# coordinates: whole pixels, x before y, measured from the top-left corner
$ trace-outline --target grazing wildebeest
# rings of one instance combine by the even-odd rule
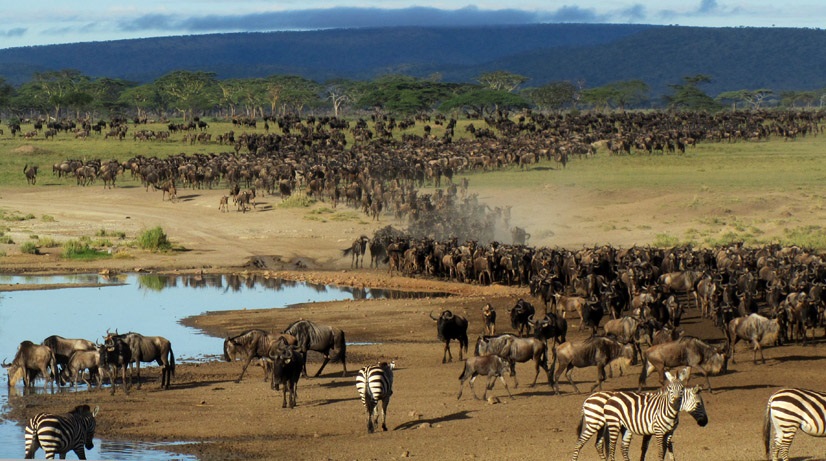
[[[342,250],[343,257],[352,254],[351,268],[363,267],[363,259],[367,249],[367,246],[370,240],[366,235],[362,235],[355,240],[350,247]]]
[[[240,357],[246,359],[241,372],[235,382],[240,382],[247,368],[253,359],[257,358],[262,359],[267,359],[270,347],[273,342],[283,338],[288,345],[296,345],[297,341],[294,336],[282,334],[274,335],[259,329],[251,329],[232,337],[228,337],[224,340],[223,351],[223,357],[226,362],[234,361]],[[267,379],[268,371],[265,366],[265,382]]]
[[[38,171],[38,166],[34,165],[30,166],[29,167],[27,163],[24,167],[23,171],[27,181],[27,184],[31,185],[35,185]]]
[[[65,459],[68,452],[72,451],[82,460],[86,459],[85,449],[90,450],[94,448],[93,442],[96,426],[95,418],[99,411],[97,405],[92,411],[88,405],[79,405],[67,414],[59,415],[44,413],[39,413],[29,420],[25,429],[25,459],[33,459],[37,450],[42,446],[46,459],[54,459],[55,455],[59,455],[60,459]]]
[[[530,335],[531,326],[528,321],[535,313],[535,309],[532,304],[520,298],[512,308],[508,310],[509,316],[510,314],[512,328],[518,331],[519,336],[525,336]]]
[[[97,347],[94,342],[84,339],[68,339],[57,335],[53,335],[44,339],[40,344],[50,347],[54,353],[57,365],[59,369],[63,369],[67,364],[71,355],[77,351],[96,351]],[[54,370],[57,374],[59,370]]]
[[[268,353],[269,360],[272,360],[272,369],[271,388],[276,389],[283,384],[282,397],[282,408],[286,408],[288,404],[287,394],[289,393],[289,407],[292,408],[296,405],[297,391],[297,384],[305,365],[306,355],[296,345],[290,345],[280,339],[275,341]]]
[[[762,350],[762,344],[773,345],[780,331],[780,325],[778,319],[770,319],[758,314],[751,314],[746,317],[739,317],[735,318],[730,321],[726,332],[728,341],[728,354],[730,355],[732,363],[735,363],[735,346],[740,339],[750,342],[753,347],[753,360],[755,364],[757,363],[756,356],[759,351],[762,363],[766,363]]]
[[[510,366],[510,376],[514,378],[515,387],[519,387],[516,377],[515,362],[523,363],[533,359],[535,366],[535,376],[531,388],[536,384],[540,368],[544,369],[548,377],[549,384],[551,384],[551,379],[547,361],[547,346],[545,342],[536,338],[522,338],[509,334],[478,338],[475,350],[475,356],[488,355],[497,355],[507,360]]]
[[[468,324],[467,319],[461,316],[453,314],[450,310],[444,310],[438,318],[432,316],[432,311],[429,315],[431,319],[437,322],[437,331],[438,339],[445,344],[442,363],[446,363],[448,358],[452,362],[452,354],[449,348],[449,344],[451,340],[457,340],[459,343],[459,360],[463,360],[463,349],[466,354],[469,342],[467,334]]]
[[[710,393],[712,389],[708,375],[715,375],[726,372],[728,357],[725,350],[720,350],[695,337],[685,336],[675,341],[656,345],[651,347],[644,352],[642,369],[639,381],[639,391],[644,387],[648,374],[655,369],[659,375],[661,384],[665,383],[665,375],[666,369],[681,366],[688,367],[692,370],[699,370],[705,377]]]
[[[488,381],[486,384],[482,399],[486,399],[487,390],[492,388],[496,378],[502,382],[510,397],[513,397],[504,378],[505,373],[508,371],[509,366],[507,361],[496,355],[468,357],[462,372],[459,377],[460,383],[460,390],[457,399],[461,398],[463,391],[463,386],[465,381],[470,380],[469,385],[475,399],[479,399],[473,387],[473,383],[478,375],[488,376]]]
[[[395,362],[381,362],[375,365],[365,367],[359,370],[356,382],[356,387],[361,399],[362,403],[366,407],[368,418],[368,432],[372,433],[377,425],[380,418],[383,431],[387,431],[386,420],[387,408],[389,404],[389,400],[393,393],[393,370],[395,367]]]
[[[597,381],[591,389],[602,388],[602,382],[606,379],[605,368],[612,361],[619,358],[627,360],[632,364],[636,364],[637,358],[637,351],[632,343],[623,344],[611,338],[598,336],[594,336],[578,343],[566,342],[555,348],[553,362],[550,370],[553,380],[554,392],[559,393],[558,379],[564,371],[569,381],[576,393],[580,392],[572,379],[573,369],[592,366],[596,366],[598,372]],[[555,369],[558,361],[559,368]]]
[[[35,378],[39,372],[44,377],[44,389],[47,382],[52,388],[54,382],[58,381],[57,372],[56,361],[54,353],[49,346],[37,345],[30,341],[26,340],[20,343],[16,354],[11,363],[2,363],[2,366],[7,369],[8,376],[7,380],[9,388],[15,386],[18,380],[22,379],[24,383],[24,387],[33,387]],[[54,374],[54,381],[51,379]]]
[[[482,309],[483,318],[484,322],[484,334],[492,336],[495,335],[496,312],[489,302]]]
[[[126,375],[126,371],[132,360],[132,353],[128,344],[120,336],[114,336],[106,339],[102,345],[99,346],[100,368],[105,369],[110,378],[111,389],[111,393],[115,394],[115,379],[117,375],[117,370],[121,369],[122,384],[125,393],[128,393],[131,382],[131,374],[128,382]]]
[[[128,345],[131,351],[131,360],[135,365],[138,383],[137,386],[139,390],[141,386],[140,375],[140,362],[156,362],[162,369],[162,374],[160,387],[168,390],[175,371],[175,360],[170,341],[160,336],[144,336],[138,333],[132,332],[118,335],[117,332],[113,335],[108,333],[107,340],[114,336],[120,336]]]
[[[318,377],[321,373],[329,361],[335,362],[341,360],[343,367],[342,376],[346,376],[347,372],[346,367],[346,346],[345,333],[341,330],[331,326],[319,325],[307,320],[298,320],[287,327],[282,333],[291,335],[295,337],[299,348],[305,355],[308,350],[318,351],[325,357],[321,366],[314,376]],[[303,376],[307,375],[305,366],[303,370]],[[335,354],[331,355],[332,350]]]

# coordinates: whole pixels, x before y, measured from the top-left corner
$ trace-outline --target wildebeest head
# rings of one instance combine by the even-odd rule
[[[17,382],[23,378],[23,373],[24,369],[19,365],[13,362],[8,364],[4,359],[1,366],[7,370],[7,379],[8,387],[14,387],[17,383]]]

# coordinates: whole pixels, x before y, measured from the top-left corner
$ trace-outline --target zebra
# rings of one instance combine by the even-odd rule
[[[600,391],[590,395],[583,403],[582,410],[582,416],[577,427],[577,432],[579,436],[572,458],[573,461],[578,459],[580,451],[586,442],[595,434],[597,452],[602,460],[606,459],[603,447],[603,435],[602,430],[605,424],[604,411],[604,406],[607,400],[619,392]],[[701,427],[706,425],[708,420],[703,399],[701,395],[702,386],[696,386],[692,388],[685,388],[683,392],[683,398],[680,411],[690,413]],[[651,436],[643,435],[642,459],[644,459]],[[667,436],[667,449],[674,458],[673,444],[671,440],[673,429]]]
[[[380,416],[382,421],[382,430],[387,432],[386,419],[386,413],[390,398],[393,393],[393,370],[395,367],[395,362],[381,362],[376,365],[367,366],[359,370],[356,381],[356,386],[362,402],[366,409],[368,414],[368,421],[367,425],[369,433],[373,433]]]
[[[100,408],[96,406],[94,410],[90,410],[89,405],[81,405],[64,415],[57,415],[45,413],[38,414],[29,420],[25,430],[25,459],[33,459],[36,451],[42,446],[46,459],[54,459],[55,455],[59,455],[61,459],[65,459],[67,452],[72,451],[82,460],[86,459],[85,449],[91,450],[94,446],[93,441],[96,425],[95,418]]]
[[[655,393],[618,392],[609,397],[604,406],[604,416],[605,420],[604,435],[609,440],[605,450],[610,460],[615,459],[616,445],[622,431],[622,454],[625,461],[629,461],[628,451],[632,434],[649,435],[656,437],[659,455],[657,459],[663,460],[667,444],[678,421],[678,413],[682,405],[685,383],[689,376],[690,369],[684,368],[676,378],[669,372],[665,372],[666,383],[662,391]],[[644,439],[644,448],[648,445]]]
[[[804,433],[817,437],[826,436],[826,399],[826,393],[802,389],[787,388],[779,390],[770,396],[765,413],[763,432],[766,454],[772,461],[779,460],[787,461],[789,457],[789,448],[798,429],[802,429]],[[774,438],[770,437],[774,429]]]

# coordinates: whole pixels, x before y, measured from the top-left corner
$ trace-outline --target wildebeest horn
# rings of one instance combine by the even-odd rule
[[[430,318],[435,321],[438,321],[439,319],[435,317],[433,317],[432,312],[432,310],[429,314]]]
[[[533,326],[535,322],[533,313],[527,319],[528,324],[532,326]]]
[[[2,363],[2,367],[4,368],[8,368],[12,365],[11,364],[6,362],[6,359],[4,359]]]
[[[448,319],[449,319],[453,318],[454,314],[449,310],[444,310],[441,315],[445,318]]]

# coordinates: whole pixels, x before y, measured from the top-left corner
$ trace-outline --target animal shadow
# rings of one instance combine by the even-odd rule
[[[428,419],[419,419],[403,423],[395,427],[393,430],[405,430],[414,428],[426,423],[431,425],[431,426],[442,422],[463,420],[470,419],[470,413],[474,413],[471,411],[462,411],[436,418]]]

